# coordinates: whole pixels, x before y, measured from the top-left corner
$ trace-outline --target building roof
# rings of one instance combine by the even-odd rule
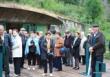
[[[47,25],[52,24],[54,24],[59,25],[57,24],[62,24],[62,22],[59,18],[59,16],[53,13],[47,11],[43,9],[33,8],[29,6],[16,4],[17,3],[0,3],[0,22],[3,22],[1,21],[5,22],[9,22],[24,23],[34,23],[45,24],[49,24]]]

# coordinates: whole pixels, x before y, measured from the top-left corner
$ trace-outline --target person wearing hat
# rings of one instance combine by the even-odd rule
[[[22,52],[23,50],[22,57],[21,68],[24,68],[24,64],[25,54],[25,49],[27,38],[25,35],[25,30],[26,32],[25,28],[21,28],[19,34],[22,40]]]
[[[91,41],[92,40],[90,44],[91,46],[89,49],[89,50],[92,55],[92,67],[91,65],[92,69],[92,77],[95,77],[95,73],[93,73],[97,71],[95,69],[96,63],[97,61],[102,62],[103,62],[104,55],[105,49],[105,38],[102,32],[100,32],[99,27],[98,25],[94,25],[92,28],[93,33],[91,37]],[[99,65],[99,69],[101,72],[101,65]]]

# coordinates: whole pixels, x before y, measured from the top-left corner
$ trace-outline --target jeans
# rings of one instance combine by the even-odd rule
[[[67,48],[67,51],[65,55],[67,60],[67,65],[72,66],[73,66],[73,57],[71,53],[71,49],[69,48]]]

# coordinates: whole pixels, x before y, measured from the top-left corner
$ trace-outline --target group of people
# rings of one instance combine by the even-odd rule
[[[25,29],[26,28],[21,28],[19,32],[17,29],[10,29],[8,32],[4,31],[4,29],[3,25],[0,25],[0,47],[5,47],[5,49],[2,49],[3,55],[3,69],[5,72],[5,77],[10,77],[9,74],[9,63],[13,63],[14,65],[14,72],[16,77],[21,75],[21,69],[25,68],[25,65],[23,65],[28,62],[28,70],[35,70],[36,62],[40,69],[43,68],[44,70],[43,76],[47,76],[48,70],[49,69],[49,76],[53,76],[53,69],[54,67],[57,71],[61,71],[63,70],[62,66],[63,64],[66,66],[73,67],[74,70],[79,70],[80,68],[80,67],[79,63],[83,63],[81,64],[84,65],[86,64],[86,53],[89,52],[89,54],[92,54],[92,66],[91,74],[92,72],[92,77],[95,77],[95,69],[96,61],[104,62],[103,61],[103,57],[105,50],[105,40],[104,36],[99,29],[99,26],[95,25],[88,31],[90,31],[87,37],[86,37],[84,32],[77,32],[73,34],[69,31],[67,31],[63,34],[65,35],[63,37],[60,32],[57,32],[53,34],[49,31],[44,34],[43,32],[35,32],[31,31],[29,34]],[[99,65],[101,71],[101,64],[100,66]],[[27,58],[27,62],[26,61]],[[49,67],[48,66],[49,64]]]

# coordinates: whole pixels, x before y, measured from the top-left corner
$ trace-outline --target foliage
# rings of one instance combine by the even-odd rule
[[[106,57],[104,58],[110,60],[110,51],[109,53],[105,53],[104,57]]]
[[[107,40],[110,40],[109,34],[110,32],[110,22],[107,21],[104,15],[104,8],[102,2],[102,0],[0,0],[1,1],[8,1],[15,2],[21,4],[28,5],[34,7],[43,8],[47,10],[52,11],[56,13],[63,14],[61,15],[67,16],[71,18],[79,20],[81,23],[85,24],[86,27],[84,28],[88,29],[88,27],[90,27],[93,23],[98,24],[99,24],[106,37]]]
[[[91,24],[94,23],[98,23],[96,21],[101,18],[104,13],[103,10],[103,5],[101,0],[86,0],[85,2],[85,6],[84,4],[85,8],[86,18],[91,20],[90,22]]]

